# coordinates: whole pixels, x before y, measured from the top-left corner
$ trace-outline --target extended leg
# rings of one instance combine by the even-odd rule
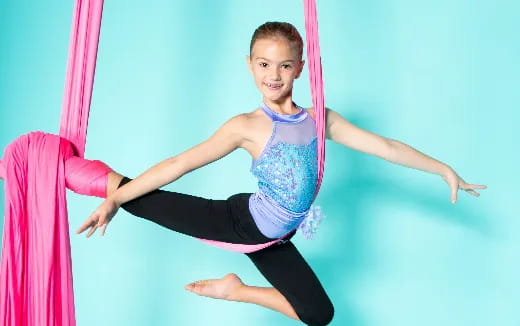
[[[255,244],[268,242],[270,239],[259,233],[251,217],[244,217],[243,211],[248,210],[248,199],[251,194],[239,194],[232,196],[226,200],[213,200],[175,192],[160,190],[156,190],[128,202],[120,206],[133,215],[138,216],[156,223],[171,230],[194,237],[211,240],[245,244]],[[120,185],[121,186],[132,180],[124,177]]]
[[[248,255],[265,277],[274,287],[270,288],[245,285],[235,274],[229,274],[221,279],[197,281],[186,286],[186,289],[201,295],[219,299],[252,303],[280,312],[293,319],[300,320],[308,325],[319,326],[328,324],[332,320],[334,312],[333,306],[323,287],[310,267],[290,241],[280,245],[274,245],[265,249]]]

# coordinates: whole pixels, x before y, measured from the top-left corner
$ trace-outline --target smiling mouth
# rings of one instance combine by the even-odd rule
[[[264,85],[266,85],[269,89],[273,90],[277,90],[281,88],[282,86],[282,84],[268,83],[264,83]]]

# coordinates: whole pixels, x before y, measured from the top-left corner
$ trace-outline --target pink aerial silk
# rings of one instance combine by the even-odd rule
[[[98,161],[88,161],[81,159],[84,154],[103,4],[103,0],[75,0],[66,80],[59,136],[38,132],[34,132],[20,137],[7,147],[0,163],[0,174],[5,180],[6,209],[4,223],[0,277],[0,321],[5,326],[60,325],[75,326],[72,272],[65,186],[83,194],[104,197],[109,167]],[[321,64],[319,50],[315,0],[304,0],[309,72],[318,138],[318,179],[316,191],[317,196],[323,175],[325,131],[325,113]],[[279,241],[283,237],[264,244],[250,245],[227,243],[204,239],[199,240],[224,249],[246,253],[260,250]]]
[[[312,98],[313,105],[315,112],[315,122],[318,139],[318,177],[315,195],[316,198],[321,186],[324,172],[325,152],[326,110],[324,102],[324,88],[322,74],[322,68],[320,52],[317,15],[316,4],[316,0],[304,0],[304,11],[307,46],[307,60]]]
[[[111,169],[99,161],[87,161],[76,156],[72,144],[65,139],[58,136],[41,132],[32,132],[17,139],[6,147],[3,160],[4,166],[6,208],[4,220],[2,255],[0,274],[0,320],[3,325],[29,326],[36,325],[75,325],[72,270],[65,188],[67,187],[79,193],[102,197],[106,197],[106,175]],[[89,182],[85,182],[85,172],[88,172]]]
[[[78,156],[82,157],[84,156],[91,99],[96,63],[99,36],[103,6],[103,0],[75,0],[74,14],[69,47],[69,57],[67,66],[67,70],[60,128],[60,135],[70,141],[75,147]]]
[[[100,162],[89,162],[80,158],[84,152],[87,123],[90,104],[103,0],[76,0],[74,8],[69,57],[60,132],[61,137],[40,132],[34,132],[20,137],[6,148],[0,169],[5,181],[5,210],[0,277],[0,322],[5,326],[41,326],[45,325],[62,326],[75,326],[72,270],[66,200],[66,185],[81,193],[105,197],[108,167]],[[98,173],[87,183],[82,179],[83,170]]]

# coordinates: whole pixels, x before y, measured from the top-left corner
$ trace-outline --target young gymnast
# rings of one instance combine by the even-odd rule
[[[247,65],[262,96],[263,104],[251,112],[238,115],[228,120],[207,140],[182,153],[158,163],[133,180],[114,172],[109,173],[106,199],[76,232],[87,232],[88,238],[99,228],[102,236],[109,222],[120,207],[133,214],[150,220],[172,230],[200,238],[242,244],[262,244],[289,234],[286,238],[267,248],[246,254],[271,284],[272,289],[245,285],[236,274],[231,273],[220,279],[199,281],[186,285],[185,289],[200,295],[220,299],[253,303],[275,310],[309,325],[326,325],[332,320],[334,312],[333,305],[315,274],[290,240],[297,226],[306,216],[313,201],[317,180],[317,139],[312,108],[304,109],[293,102],[292,93],[293,83],[300,75],[304,65],[302,58],[303,42],[297,30],[289,23],[269,22],[257,28],[252,37]],[[468,184],[449,166],[419,152],[409,146],[395,140],[385,138],[356,127],[331,109],[326,110],[326,137],[331,140],[350,148],[380,157],[390,162],[440,175],[451,189],[451,200],[455,204],[458,189],[462,189],[475,196],[480,196],[474,189],[485,189],[483,185]],[[234,195],[225,200],[213,200],[157,189],[176,180],[185,174],[221,158],[239,148],[245,149],[253,158],[251,171],[259,180],[259,189],[255,194],[243,193]]]

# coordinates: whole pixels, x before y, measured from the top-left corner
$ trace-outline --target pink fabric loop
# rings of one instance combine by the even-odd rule
[[[79,194],[104,198],[106,198],[106,193],[108,177],[108,173],[113,171],[112,169],[102,162],[97,160],[94,161],[81,158],[77,156],[71,156],[65,163],[66,187]]]
[[[278,239],[265,243],[253,245],[247,244],[241,244],[231,243],[213,240],[203,239],[198,239],[201,241],[213,246],[223,249],[236,252],[243,253],[249,253],[261,250],[270,246],[278,242],[288,236],[292,231]]]

